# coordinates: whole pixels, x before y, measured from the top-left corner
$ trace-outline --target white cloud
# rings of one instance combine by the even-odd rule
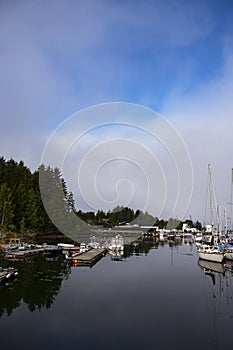
[[[226,203],[230,201],[231,178],[231,169],[233,166],[233,159],[232,155],[233,143],[232,133],[233,127],[233,101],[232,97],[233,85],[233,68],[232,70],[233,55],[229,53],[225,58],[225,64],[222,70],[222,74],[216,78],[208,82],[203,82],[196,88],[195,92],[184,95],[174,91],[164,103],[163,110],[164,114],[170,119],[181,134],[189,150],[193,164],[194,174],[194,189],[192,202],[190,208],[190,212],[195,218],[204,219],[204,213],[206,205],[207,181],[207,164],[211,163],[216,190],[218,203],[224,207]]]

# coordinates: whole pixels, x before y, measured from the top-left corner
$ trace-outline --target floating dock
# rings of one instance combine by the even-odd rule
[[[21,259],[23,258],[32,256],[41,254],[46,250],[43,248],[38,248],[36,249],[32,249],[20,250],[22,251],[16,250],[10,251],[5,254],[5,258],[15,260]]]
[[[103,248],[95,248],[97,249],[92,249],[86,252],[70,258],[70,259],[72,262],[73,266],[91,266],[93,265],[104,256],[107,251],[107,249]]]

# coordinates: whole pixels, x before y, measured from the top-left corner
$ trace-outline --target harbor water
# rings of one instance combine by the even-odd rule
[[[61,256],[39,256],[23,261],[10,262],[19,272],[18,278],[7,285],[0,285],[0,327],[1,345],[10,350],[19,348],[36,350],[49,349],[134,349],[206,349],[228,349],[232,347],[233,310],[233,268],[231,263],[217,264],[198,261],[195,244],[188,242],[160,242],[152,241],[139,243],[125,249],[123,257],[112,257],[108,254],[91,267],[72,266]],[[6,267],[9,263],[2,259],[0,265]]]

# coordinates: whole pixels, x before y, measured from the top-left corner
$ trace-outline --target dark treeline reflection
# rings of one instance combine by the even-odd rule
[[[12,262],[0,258],[0,266],[4,268],[10,266],[17,268],[19,273],[18,278],[8,285],[0,285],[0,318],[4,313],[10,316],[14,309],[18,308],[23,301],[27,307],[31,312],[45,308],[51,308],[59,292],[63,280],[68,278],[71,271],[70,265],[64,260],[62,256],[55,257],[49,256],[39,256],[32,259]],[[159,241],[154,239],[146,240],[134,243],[130,246],[125,246],[124,252],[120,259],[115,258],[117,260],[128,259],[135,255],[148,255],[151,249],[157,249],[165,244],[169,244],[171,249],[177,247],[181,244],[177,242],[157,242]]]
[[[49,257],[45,259],[42,255],[27,261],[22,261],[12,262],[11,265],[18,269],[19,273],[18,279],[7,285],[0,285],[0,318],[5,312],[8,316],[12,314],[13,310],[20,306],[21,302],[25,303],[30,311],[40,310],[44,307],[48,309],[52,306],[61,287],[63,279],[67,279],[70,273],[70,268],[66,263],[62,257],[54,258]],[[0,266],[5,267],[9,266],[9,262],[4,260],[0,260]]]
[[[156,248],[158,245],[158,243],[156,241],[152,240],[150,241],[141,241],[131,245],[132,246],[125,246],[124,251],[124,257],[126,258],[131,256],[132,255],[140,255],[144,254],[147,255],[152,248]]]
[[[169,246],[171,250],[179,248],[177,247],[182,245],[182,241],[181,240],[175,241],[174,240],[170,241],[160,241],[156,238],[149,238],[147,237],[140,241],[134,243],[130,246],[125,246],[124,249],[124,253],[122,257],[127,258],[133,255],[147,255],[150,251],[152,249],[158,249],[159,247],[160,246],[169,245]]]

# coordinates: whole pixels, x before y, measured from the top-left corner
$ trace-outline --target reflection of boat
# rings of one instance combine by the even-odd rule
[[[184,233],[183,236],[184,239],[191,240],[193,239],[193,237],[192,233]]]
[[[205,276],[202,281],[205,292],[205,296],[206,311],[208,314],[208,320],[210,324],[212,342],[212,346],[207,347],[213,349],[224,349],[229,347],[230,342],[223,344],[222,331],[226,326],[227,318],[223,317],[224,314],[229,312],[229,315],[232,308],[232,270],[233,262],[229,260],[224,263],[217,263],[199,259],[198,264]],[[209,298],[206,298],[207,294]]]
[[[233,272],[233,261],[231,260],[225,260],[224,265],[226,269],[232,272]]]
[[[216,284],[216,275],[225,276],[226,268],[224,264],[215,262],[208,261],[200,259],[198,260],[198,264],[206,275],[211,277],[213,285],[214,287]],[[214,299],[215,297],[215,291],[214,293]]]
[[[224,286],[228,286],[228,283],[223,283],[226,277],[227,280],[227,273],[224,264],[213,262],[208,261],[199,259],[198,264],[205,274],[207,279],[210,277],[213,284],[208,284],[208,288],[211,288],[210,291],[212,290],[212,297],[209,304],[207,308],[208,315],[208,319],[211,321],[212,318],[211,327],[213,336],[212,341],[212,349],[218,349],[223,348],[218,346],[219,340],[218,341],[219,335],[219,330],[221,327],[221,319],[220,319],[222,312],[223,296],[229,294],[224,292]],[[203,279],[203,280],[205,284],[205,279]]]
[[[175,234],[176,233],[172,232],[168,234],[167,239],[170,240],[174,240],[175,238]]]
[[[5,282],[11,279],[12,278],[16,277],[18,275],[18,271],[14,268],[12,267],[11,267],[4,269],[0,268],[0,282]]]
[[[111,260],[117,261],[121,261],[123,257],[124,253],[123,251],[119,250],[109,250],[109,255],[110,253]]]
[[[212,272],[217,272],[223,274],[224,274],[226,269],[225,270],[225,265],[221,263],[199,259],[198,261],[198,265],[202,268],[205,273]]]

